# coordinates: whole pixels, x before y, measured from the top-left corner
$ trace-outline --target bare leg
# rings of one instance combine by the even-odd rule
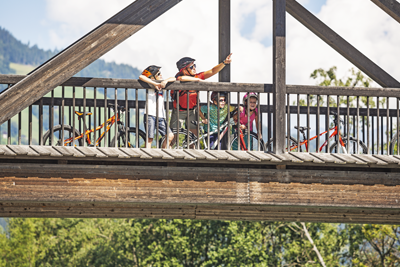
[[[151,145],[153,141],[153,138],[148,138],[147,147],[147,148],[151,148]]]

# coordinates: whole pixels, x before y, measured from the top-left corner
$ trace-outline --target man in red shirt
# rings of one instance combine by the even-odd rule
[[[196,68],[195,59],[188,57],[181,58],[176,64],[179,71],[175,76],[178,81],[190,82],[200,82],[213,76],[223,69],[226,65],[230,64],[232,60],[231,57],[232,53],[227,56],[227,57],[224,61],[207,71],[197,73]],[[176,96],[173,103],[174,108],[172,112],[171,119],[170,127],[176,131],[178,124],[177,98],[179,97],[179,120],[187,121],[187,95],[189,92],[189,121],[197,121],[197,99],[198,95],[197,91],[180,91],[176,92]],[[189,125],[189,129],[193,134],[197,135],[197,126],[191,123]],[[181,128],[180,122],[178,127]],[[175,94],[171,91],[171,95]]]

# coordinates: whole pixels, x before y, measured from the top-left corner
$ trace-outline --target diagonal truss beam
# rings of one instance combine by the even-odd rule
[[[61,84],[125,40],[161,15],[181,1],[182,0],[137,0],[79,40],[29,74],[28,76],[0,95],[0,125],[36,101],[56,87]]]
[[[296,1],[294,0],[286,0],[286,11],[329,45],[366,74],[380,85],[384,87],[400,88],[400,83],[377,65],[355,48],[331,29]]]
[[[370,0],[378,6],[388,14],[394,19],[398,22],[400,23],[400,3],[395,0]]]

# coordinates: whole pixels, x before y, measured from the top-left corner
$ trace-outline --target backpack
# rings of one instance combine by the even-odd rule
[[[179,93],[179,109],[180,111],[184,111],[187,110],[187,95],[189,92],[189,110],[193,110],[197,105],[197,92],[195,91],[179,91],[173,90],[175,91],[171,91],[171,95],[173,102],[174,109],[175,108],[177,108],[177,103],[178,91]]]

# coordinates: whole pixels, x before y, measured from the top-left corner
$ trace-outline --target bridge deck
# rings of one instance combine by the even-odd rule
[[[278,156],[261,152],[174,150],[72,147],[0,146],[0,217],[65,217],[176,218],[245,220],[255,220],[372,223],[397,223],[400,219],[400,158],[394,156],[348,155],[293,153]]]

